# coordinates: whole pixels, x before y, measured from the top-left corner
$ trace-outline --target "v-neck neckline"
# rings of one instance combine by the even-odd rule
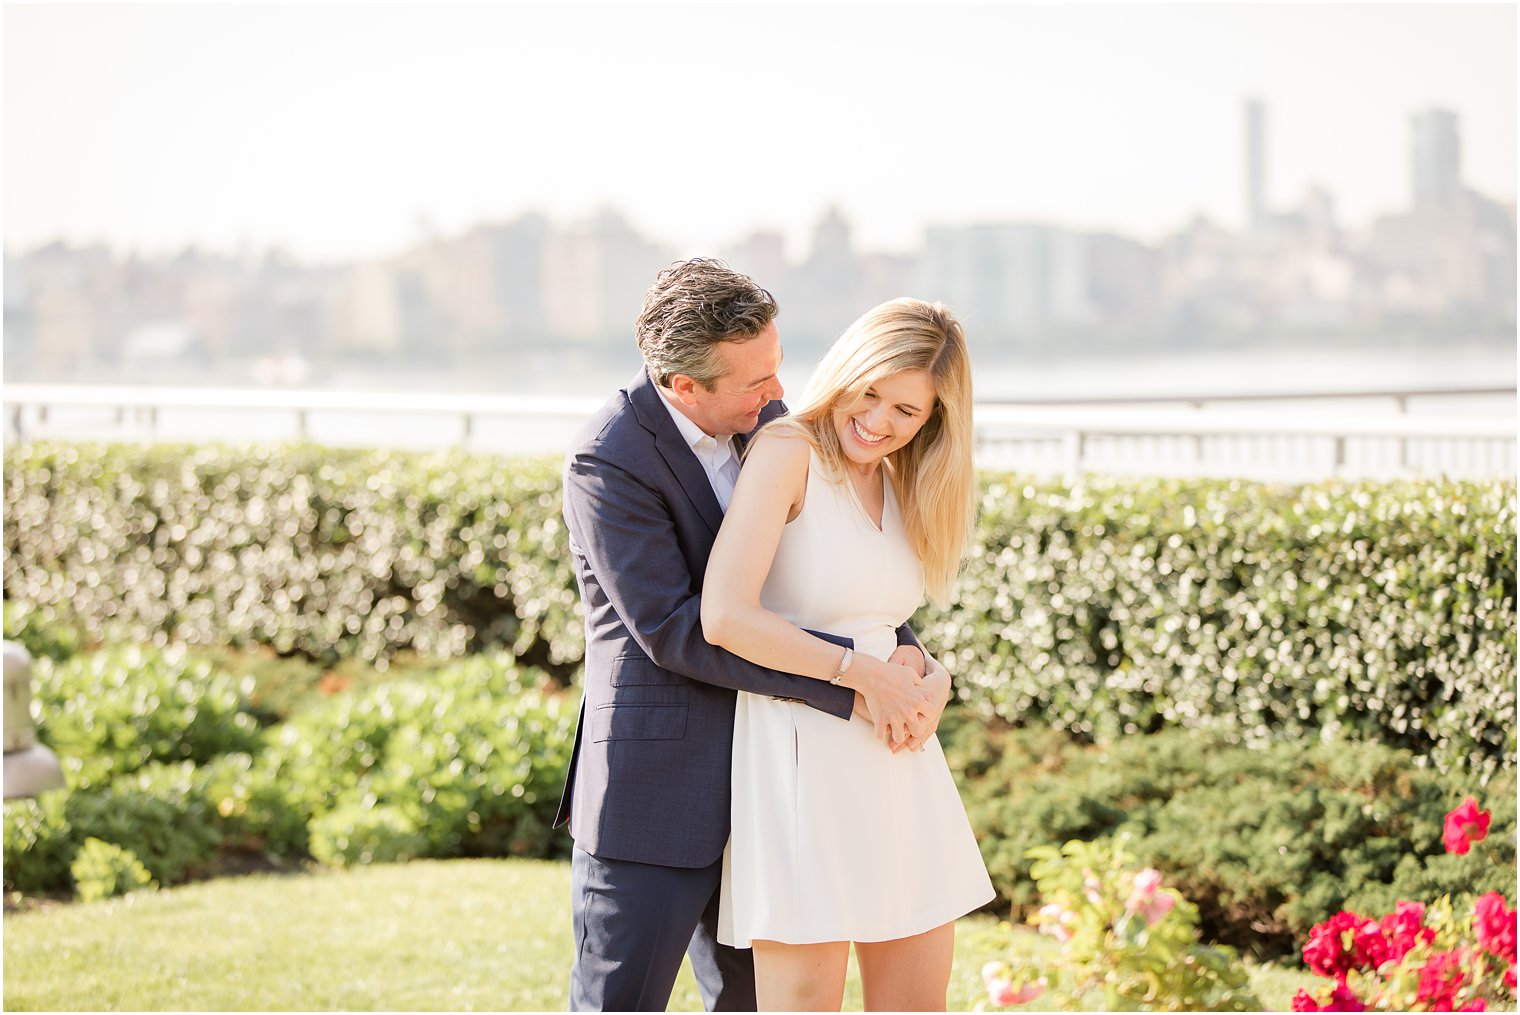
[[[888,489],[887,477],[882,467],[878,467],[877,477],[881,484],[882,501],[881,518],[879,522],[873,519],[852,477],[847,474],[846,478],[850,484],[851,492],[854,500],[874,532],[878,534],[884,534],[887,509]]]

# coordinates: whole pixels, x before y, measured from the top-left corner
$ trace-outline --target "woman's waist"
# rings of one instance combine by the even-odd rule
[[[808,630],[851,639],[854,651],[885,660],[897,646],[896,630],[900,623],[886,619],[870,620],[854,618],[817,618],[794,620],[793,622]]]

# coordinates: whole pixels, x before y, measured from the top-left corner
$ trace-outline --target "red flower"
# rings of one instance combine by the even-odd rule
[[[1362,1012],[1367,1010],[1367,1006],[1349,987],[1345,980],[1341,979],[1337,983],[1331,995],[1330,1002],[1321,1010],[1328,1011]]]
[[[1341,979],[1351,970],[1374,969],[1388,957],[1388,944],[1379,923],[1348,911],[1342,911],[1330,919],[1312,928],[1309,939],[1303,950],[1304,960],[1311,970],[1323,976]]]
[[[1507,908],[1504,897],[1498,891],[1491,891],[1479,898],[1474,905],[1474,924],[1480,946],[1485,950],[1498,957],[1508,959],[1512,965],[1516,960],[1516,940],[1517,918],[1516,910]]]
[[[1317,1011],[1338,1012],[1359,1012],[1368,1010],[1366,1005],[1362,1000],[1349,986],[1343,976],[1338,978],[1327,1002],[1322,1008],[1313,996],[1301,988],[1294,996],[1291,1003],[1292,1010],[1298,1012],[1313,1012]]]
[[[1313,997],[1304,990],[1300,988],[1291,1000],[1291,1010],[1295,1012],[1316,1012],[1322,1010]]]
[[[1425,907],[1423,903],[1400,900],[1397,904],[1395,912],[1383,916],[1380,921],[1380,928],[1387,941],[1387,949],[1385,960],[1401,961],[1416,945],[1433,941],[1435,937],[1434,929],[1423,926]]]
[[[1517,989],[1516,965],[1512,964],[1504,975],[1504,982],[1512,991]]]
[[[1482,841],[1487,835],[1491,818],[1490,812],[1479,810],[1475,797],[1467,797],[1461,805],[1446,815],[1443,836],[1443,841],[1448,852],[1467,855],[1473,842]]]
[[[1420,981],[1417,992],[1417,1000],[1429,1003],[1427,1010],[1442,1011],[1454,1011],[1456,995],[1465,981],[1460,954],[1455,951],[1435,953],[1421,968]]]
[[[1487,1011],[1485,998],[1479,997],[1473,1000],[1458,1010],[1463,1012],[1470,1011],[1483,1012]]]

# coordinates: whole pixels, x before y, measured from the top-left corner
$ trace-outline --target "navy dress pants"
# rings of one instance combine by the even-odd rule
[[[722,860],[703,868],[678,868],[596,857],[576,847],[572,859],[572,912],[575,952],[571,974],[570,1011],[665,1011],[684,954],[690,955],[703,1001],[708,1011],[756,1011],[752,952],[720,945],[716,940]]]

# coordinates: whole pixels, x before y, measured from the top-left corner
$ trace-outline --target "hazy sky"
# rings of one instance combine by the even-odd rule
[[[1494,198],[1515,198],[1516,26],[1514,5],[858,5],[561,5],[9,6],[4,7],[4,241],[12,252],[57,237],[163,251],[192,240],[215,248],[278,243],[300,256],[323,258],[394,252],[414,240],[424,219],[443,232],[536,209],[562,220],[615,204],[649,235],[675,242],[678,255],[713,251],[757,226],[783,230],[796,257],[824,207],[840,205],[865,249],[913,247],[926,224],[1013,218],[1120,231],[1153,240],[1200,211],[1233,226],[1243,221],[1242,98],[1255,95],[1268,102],[1268,197],[1276,207],[1292,205],[1311,181],[1329,188],[1350,225],[1407,204],[1410,112],[1437,104],[1460,114],[1466,182]]]

